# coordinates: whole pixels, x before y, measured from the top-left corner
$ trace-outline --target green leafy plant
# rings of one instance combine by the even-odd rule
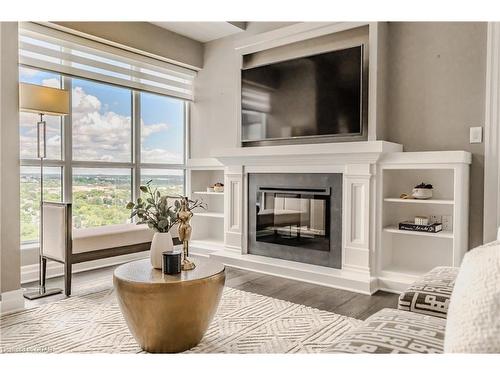
[[[147,224],[149,228],[161,233],[166,233],[170,231],[174,225],[178,223],[177,213],[181,207],[181,199],[187,199],[189,210],[200,208],[206,209],[206,204],[199,200],[192,200],[182,196],[178,196],[162,195],[157,188],[152,188],[151,184],[152,179],[145,184],[140,186],[140,191],[146,196],[137,198],[136,202],[128,202],[125,208],[132,210],[130,218],[138,217],[136,224]]]

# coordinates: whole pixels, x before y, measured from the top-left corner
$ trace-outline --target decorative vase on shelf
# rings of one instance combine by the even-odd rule
[[[173,251],[173,242],[172,237],[170,232],[166,232],[162,233],[158,232],[155,232],[153,238],[151,245],[150,256],[151,264],[153,268],[158,269],[162,269],[162,253],[166,251]]]
[[[412,192],[412,197],[416,199],[428,199],[432,198],[433,194],[433,186],[430,184],[423,182],[422,183],[414,187],[413,191]]]

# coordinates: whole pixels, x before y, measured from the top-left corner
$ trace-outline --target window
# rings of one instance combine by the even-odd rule
[[[160,191],[173,195],[184,194],[185,158],[186,101],[179,99],[86,79],[66,76],[20,66],[20,81],[30,83],[63,87],[71,92],[72,106],[70,115],[65,117],[43,116],[48,125],[48,156],[44,163],[44,199],[48,201],[73,201],[73,227],[84,228],[130,222],[130,212],[125,208],[126,202],[140,195],[139,184],[152,180]],[[36,124],[38,117],[22,113],[20,119],[21,166],[21,236],[24,243],[37,241],[39,224],[40,164],[36,154]]]
[[[39,119],[39,115],[28,113],[21,113],[19,127],[21,164],[20,175],[20,196],[21,238],[24,243],[37,242],[39,237],[39,215],[40,183],[40,164],[37,158],[37,133],[36,124]],[[47,124],[47,157],[44,170],[44,201],[61,201],[62,197],[62,122],[60,117],[54,116],[43,116]],[[59,88],[61,87],[62,78],[59,74],[21,67],[20,66],[19,77],[20,82]]]
[[[195,72],[189,69],[130,52],[114,47],[72,35],[40,25],[24,21],[20,25],[19,36],[19,60],[21,65],[36,67],[43,70],[59,72],[68,76],[78,77],[107,83],[140,91],[146,91],[192,101]]]
[[[40,167],[30,167],[22,166],[20,172],[20,196],[21,238],[25,243],[38,241],[39,235],[39,210],[40,188]],[[62,167],[44,167],[44,201],[61,201],[62,197]]]
[[[151,180],[153,185],[163,194],[175,196],[176,195],[182,195],[184,192],[184,171],[177,169],[141,169],[141,184],[143,185]]]
[[[131,162],[132,158],[131,148],[132,134],[131,116],[132,112],[132,90],[81,79],[72,79],[72,133],[73,160],[88,161],[121,162]]]
[[[129,222],[130,211],[124,207],[132,198],[132,184],[131,169],[78,168],[73,168],[73,224],[76,228],[100,226],[113,224],[117,224]]]
[[[37,130],[36,125],[39,120],[39,115],[32,113],[22,113],[20,115],[20,155],[22,159],[33,159],[37,158]],[[47,159],[54,160],[61,160],[62,156],[61,133],[61,117],[48,115],[43,117],[47,124]],[[20,69],[20,82],[35,84],[50,87],[61,88],[61,78],[58,74],[40,71],[22,67]]]
[[[141,162],[146,163],[153,163],[166,162],[174,164],[183,164],[184,158],[184,106],[181,101],[168,97],[146,93],[140,93],[141,122]]]

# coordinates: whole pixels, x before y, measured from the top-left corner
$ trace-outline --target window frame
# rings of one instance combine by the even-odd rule
[[[61,88],[72,92],[73,86],[73,78],[97,83],[125,88],[131,91],[131,158],[129,162],[87,161],[73,160],[72,137],[72,115],[63,116],[61,123],[61,160],[44,159],[44,167],[60,167],[62,171],[62,202],[73,202],[73,168],[127,169],[131,171],[131,199],[135,201],[140,196],[141,170],[148,169],[182,170],[183,174],[183,194],[186,195],[186,179],[187,161],[189,153],[189,139],[188,141],[190,122],[190,101],[154,92],[153,94],[178,100],[183,101],[183,117],[184,121],[183,128],[183,155],[181,164],[157,163],[141,163],[141,92],[150,92],[82,77],[71,76],[56,72],[52,72],[61,75]],[[40,159],[20,159],[20,166],[40,167]],[[38,241],[25,241],[21,241],[21,245],[38,245]],[[20,64],[19,67],[24,67],[40,71],[46,70]],[[72,95],[69,95],[70,101],[70,108],[72,108]]]

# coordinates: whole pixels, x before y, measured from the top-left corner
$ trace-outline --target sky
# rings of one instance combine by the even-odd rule
[[[72,92],[73,152],[73,160],[129,162],[131,155],[131,135],[132,97],[131,90],[87,80],[74,78]],[[148,93],[141,93],[141,130],[142,148],[141,156],[142,162],[153,163],[183,163],[183,132],[184,103],[180,100]],[[36,158],[36,127],[37,115],[22,112],[20,128],[21,158]],[[20,67],[20,81],[53,87],[60,87],[60,78],[57,74]],[[60,145],[61,139],[59,117],[45,116],[48,125],[47,134],[48,158],[60,158]]]

